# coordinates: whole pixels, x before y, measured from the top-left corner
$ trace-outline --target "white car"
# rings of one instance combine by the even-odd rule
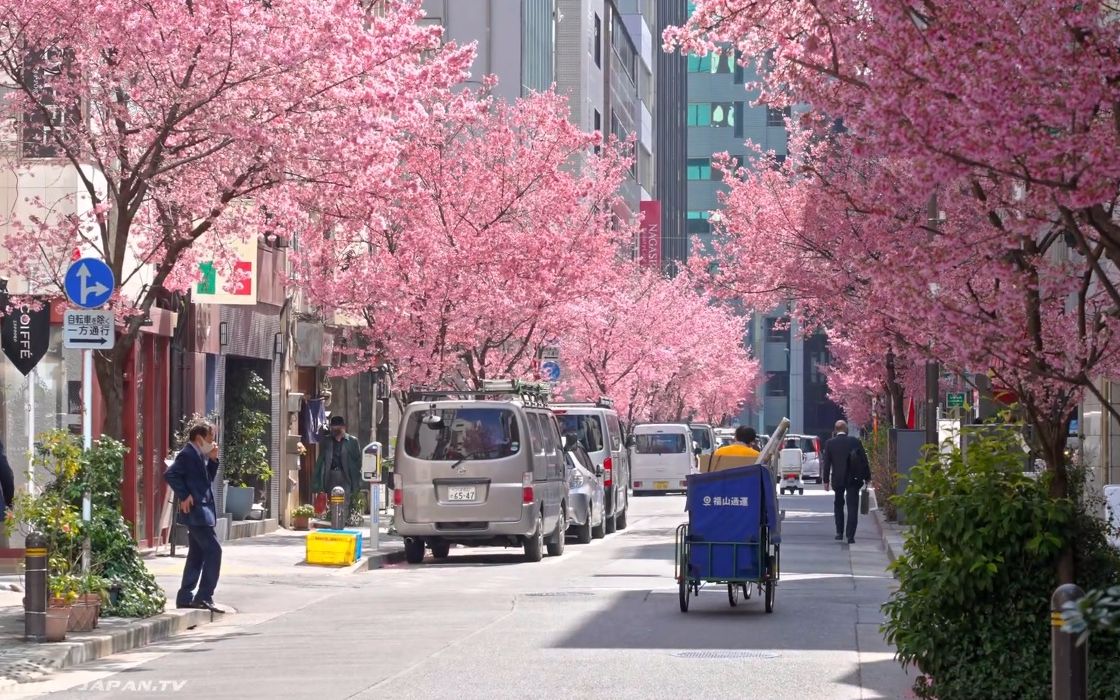
[[[820,461],[821,449],[820,439],[812,435],[793,435],[785,435],[785,449],[800,448],[804,454],[805,459],[802,469],[802,479],[806,481],[812,481],[819,484],[822,480]]]

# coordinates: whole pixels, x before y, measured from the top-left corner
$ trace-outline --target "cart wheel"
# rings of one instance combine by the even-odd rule
[[[689,608],[689,599],[691,587],[686,578],[682,578],[679,584],[679,602],[681,613],[687,613]]]
[[[774,608],[775,588],[775,582],[771,580],[766,582],[765,587],[765,613],[772,613]]]
[[[739,585],[732,583],[727,584],[727,588],[729,603],[731,607],[736,607],[738,603],[739,593]]]
[[[747,600],[750,600],[752,596],[752,586],[750,583],[742,584],[744,598]]]

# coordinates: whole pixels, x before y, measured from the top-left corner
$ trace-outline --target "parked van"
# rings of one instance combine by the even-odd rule
[[[563,551],[568,522],[566,465],[559,426],[547,405],[547,387],[512,381],[490,381],[478,392],[425,392],[415,395],[402,416],[394,468],[395,527],[405,542],[406,561],[420,563],[427,547],[437,560],[448,557],[450,545],[523,547],[526,561],[541,561],[546,546],[549,556],[559,556]]]
[[[559,422],[562,434],[575,434],[595,465],[603,469],[601,482],[604,489],[606,509],[606,533],[627,528],[627,519],[630,476],[629,454],[625,448],[619,418],[609,398],[604,397],[594,404],[565,403],[552,405],[552,409]]]
[[[687,488],[687,476],[698,472],[698,454],[700,447],[693,441],[691,428],[685,424],[640,424],[633,429],[633,449],[631,459],[631,466],[633,477],[633,487],[635,495],[660,492],[684,492]]]

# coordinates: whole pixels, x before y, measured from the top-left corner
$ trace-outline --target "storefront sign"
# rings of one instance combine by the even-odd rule
[[[43,301],[40,309],[34,310],[28,305],[17,306],[4,316],[0,329],[2,333],[2,348],[4,353],[24,376],[28,375],[49,350],[51,328],[50,323],[51,314],[49,302]],[[2,299],[2,305],[7,306],[7,299]]]
[[[640,212],[642,216],[642,221],[639,236],[638,257],[640,266],[659,270],[661,266],[661,209],[659,200],[648,200],[640,202]]]
[[[200,262],[199,267],[201,278],[192,291],[192,298],[195,303],[235,305],[255,305],[257,298],[258,266],[257,242],[255,236],[246,241],[233,241],[232,248],[237,258],[231,262],[225,260],[217,261],[213,260]]]

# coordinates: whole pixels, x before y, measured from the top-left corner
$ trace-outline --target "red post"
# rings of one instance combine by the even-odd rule
[[[156,410],[156,385],[166,383],[161,381],[162,372],[157,367],[166,370],[166,363],[155,364],[155,337],[141,335],[142,345],[145,352],[144,414],[145,418],[143,422],[144,441],[143,467],[145,492],[144,496],[145,532],[140,533],[140,538],[146,540],[149,546],[156,546],[155,534],[157,530],[155,519],[155,508],[156,494],[161,491],[156,483],[154,465],[159,448],[157,443],[159,430],[160,417]]]
[[[123,439],[127,448],[124,460],[122,491],[122,513],[126,521],[133,526],[134,537],[139,534],[134,531],[137,520],[137,506],[138,502],[137,483],[137,395],[135,380],[136,358],[136,349],[135,344],[126,361],[124,395],[124,404],[122,408],[122,417]]]

